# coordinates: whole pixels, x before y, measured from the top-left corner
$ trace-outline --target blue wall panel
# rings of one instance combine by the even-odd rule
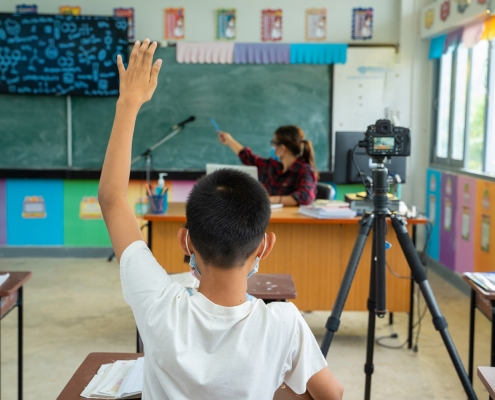
[[[8,179],[7,184],[7,245],[63,245],[63,180]]]
[[[426,207],[427,215],[431,223],[430,227],[431,231],[429,239],[428,248],[427,252],[430,257],[438,261],[440,253],[441,211],[442,181],[442,172],[428,168],[427,173]]]

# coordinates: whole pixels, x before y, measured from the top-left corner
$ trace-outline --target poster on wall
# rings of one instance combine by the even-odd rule
[[[37,14],[37,5],[35,4],[30,5],[26,4],[18,4],[20,5],[16,5],[16,13],[19,14]]]
[[[367,40],[372,39],[373,21],[373,8],[354,8],[352,12],[352,40]]]
[[[185,15],[184,8],[167,8],[164,12],[165,34],[164,36],[166,40],[180,40],[185,38]]]
[[[455,270],[456,262],[456,233],[458,229],[456,216],[458,204],[458,197],[457,193],[458,177],[452,174],[443,173],[442,178],[441,201],[442,211],[441,215],[440,250],[440,261],[443,265],[452,270]]]
[[[81,7],[79,6],[60,6],[59,9],[59,14],[64,15],[81,15]]]
[[[45,200],[44,200],[43,196],[25,196],[22,206],[22,218],[27,219],[43,219],[47,217]]]
[[[319,9],[306,9],[306,41],[324,41],[326,38],[326,8]]]
[[[481,216],[481,250],[488,253],[490,250],[490,213],[489,215],[490,209],[490,198],[488,190],[483,191],[483,197],[482,202],[483,212]]]
[[[264,9],[266,10],[262,10],[262,14],[261,29],[262,29],[261,36],[262,41],[271,41],[273,42],[282,40],[282,10],[280,9],[273,10],[269,9]]]
[[[127,22],[128,40],[132,42],[135,38],[135,33],[134,12],[134,8],[114,8],[113,12],[114,16],[127,18]]]
[[[220,9],[216,11],[217,30],[216,37],[219,40],[235,40],[236,36],[236,9]]]
[[[79,218],[83,220],[88,220],[101,219],[103,218],[100,205],[99,204],[97,196],[84,196],[80,203],[80,207]]]

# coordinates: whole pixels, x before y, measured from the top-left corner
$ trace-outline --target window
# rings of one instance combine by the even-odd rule
[[[495,117],[489,112],[488,99],[495,97],[495,46],[490,42],[484,40],[469,50],[461,45],[453,52],[444,54],[440,60],[438,68],[436,110],[436,134],[433,161],[478,172],[487,172],[495,175]]]

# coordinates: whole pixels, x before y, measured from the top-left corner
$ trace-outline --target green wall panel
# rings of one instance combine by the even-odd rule
[[[83,181],[64,181],[64,245],[69,246],[92,247],[107,247],[112,245],[104,222],[99,211],[99,206],[97,203],[98,181],[81,180]]]

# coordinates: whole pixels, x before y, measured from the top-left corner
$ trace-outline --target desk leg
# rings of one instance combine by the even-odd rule
[[[413,337],[414,314],[414,291],[415,287],[414,284],[414,280],[411,276],[410,289],[410,298],[409,296],[410,304],[409,308],[408,329],[408,349],[412,349]],[[415,249],[416,248],[417,232],[417,226],[413,224],[412,233],[412,241]]]
[[[17,303],[18,311],[18,399],[22,400],[23,396],[23,287],[21,286],[18,291],[18,305]]]
[[[474,354],[474,348],[475,320],[476,298],[476,294],[474,290],[475,289],[471,289],[470,313],[469,339],[469,359],[468,364],[469,362],[468,369],[469,379],[472,384],[473,378]]]

